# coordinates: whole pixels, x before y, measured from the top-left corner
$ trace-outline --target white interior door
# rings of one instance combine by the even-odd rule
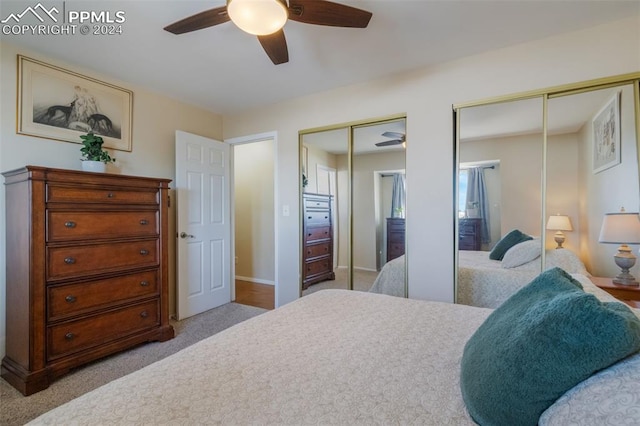
[[[178,319],[182,319],[230,302],[231,298],[231,257],[230,252],[231,232],[230,209],[230,146],[222,142],[183,132],[176,131],[176,183],[177,205],[177,268],[178,272],[177,311]]]

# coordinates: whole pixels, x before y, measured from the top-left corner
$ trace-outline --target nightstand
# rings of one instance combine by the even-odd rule
[[[630,286],[614,284],[611,278],[603,277],[597,277],[591,276],[590,278],[593,283],[598,287],[632,307],[640,309],[640,286]]]

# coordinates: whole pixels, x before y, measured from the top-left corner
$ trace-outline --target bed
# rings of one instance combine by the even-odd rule
[[[452,304],[414,300],[370,293],[341,290],[322,290],[232,327],[151,365],[114,381],[50,411],[36,419],[30,424],[220,424],[367,424],[473,425],[460,393],[460,363],[465,343],[493,310]],[[562,410],[557,418],[553,413],[540,425],[559,425],[572,413]],[[640,354],[623,362],[622,367],[640,370]],[[620,408],[603,406],[608,412]]]
[[[521,265],[510,268],[505,268],[502,261],[489,259],[489,251],[468,251],[460,250],[459,257],[457,303],[472,306],[496,309],[509,297],[528,283],[540,273],[540,258],[538,257]],[[403,297],[404,293],[405,259],[404,255],[385,264],[368,292]],[[557,250],[551,249],[546,251],[546,269],[560,267],[570,273],[575,273],[588,276],[589,274],[584,265],[572,251],[564,249]]]
[[[527,284],[540,273],[540,258],[538,257],[521,265],[510,268],[503,267],[503,261],[491,260],[487,251],[459,251],[459,257],[457,303],[479,307],[491,308],[495,309],[517,291]],[[546,253],[545,270],[558,267],[570,273],[575,273],[587,276],[589,275],[584,265],[572,251],[565,249],[548,249]]]

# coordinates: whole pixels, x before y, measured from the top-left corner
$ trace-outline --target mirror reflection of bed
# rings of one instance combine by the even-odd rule
[[[544,152],[543,97],[465,107],[459,110],[458,175],[458,208],[457,303],[483,307],[495,308],[534,278],[542,270],[558,266],[573,274],[613,277],[616,272],[611,257],[604,253],[598,238],[603,215],[625,205],[635,211],[638,207],[638,169],[632,85],[627,85],[553,96],[548,99],[548,120],[546,124],[546,153]],[[618,92],[621,96],[622,150],[625,154],[620,164],[601,172],[594,172],[592,165],[592,118]],[[500,240],[513,230],[518,230],[534,239],[513,246],[499,259],[491,259],[489,254]],[[565,241],[560,249],[554,239],[554,233],[559,229],[564,232]],[[554,225],[560,217],[566,224]],[[628,188],[619,186],[622,181],[628,182]]]
[[[330,288],[351,289],[358,291],[370,291],[376,282],[381,269],[390,261],[404,262],[405,240],[404,236],[406,207],[405,178],[405,139],[406,125],[404,117],[366,121],[317,129],[301,132],[301,172],[303,176],[302,211],[303,215],[302,280],[301,286],[303,295]],[[405,297],[404,270],[403,265],[400,289],[395,295]]]

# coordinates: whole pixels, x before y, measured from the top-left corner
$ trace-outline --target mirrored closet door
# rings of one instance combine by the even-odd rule
[[[376,119],[300,131],[301,215],[302,219],[301,264],[302,271],[301,294],[305,295],[325,288],[338,288],[362,291],[373,291],[406,297],[405,250],[405,230],[406,204],[405,175],[406,119],[401,115],[386,118]],[[378,278],[384,270],[384,279]]]
[[[636,129],[636,112],[634,104],[634,84],[623,84],[560,94],[549,98],[548,110],[546,176],[547,248],[545,261],[546,267],[581,268],[596,276],[613,277],[619,272],[609,251],[615,246],[599,242],[604,214],[618,212],[623,208],[629,212],[637,212],[640,206]],[[576,254],[582,263],[575,266],[567,263],[575,260],[559,247]],[[561,219],[556,231],[550,223]]]
[[[613,258],[615,250],[600,241],[601,224],[606,213],[616,213],[621,207],[636,212],[640,209],[638,119],[640,112],[640,73],[635,73],[454,106],[456,161],[456,260],[455,294],[457,302],[477,306],[495,308],[543,270],[558,266],[570,273],[610,277],[617,273]],[[471,238],[480,235],[481,241]]]

